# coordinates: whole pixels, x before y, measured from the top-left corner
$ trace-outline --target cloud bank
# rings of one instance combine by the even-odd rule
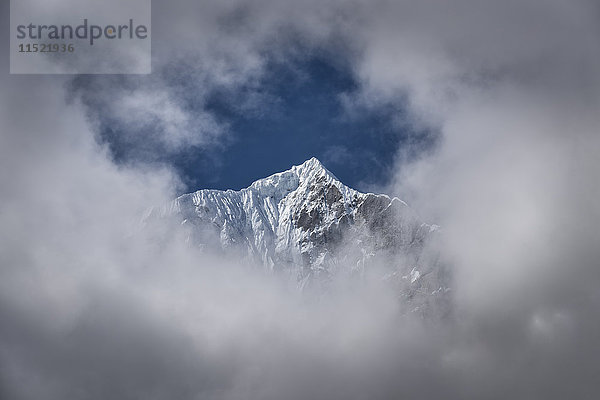
[[[9,76],[4,62],[0,116],[0,397],[11,399],[180,398],[212,399],[379,398],[594,398],[597,390],[600,281],[598,240],[600,160],[597,154],[600,99],[600,10],[594,2],[381,1],[373,2],[154,2],[153,10],[154,75],[147,80],[128,77],[81,77]],[[426,218],[443,226],[442,254],[454,267],[455,318],[437,323],[399,317],[394,295],[376,282],[338,290],[326,301],[310,301],[274,278],[245,267],[236,259],[197,253],[169,226],[137,230],[137,222],[148,206],[164,203],[179,191],[178,177],[167,166],[141,162],[117,166],[108,145],[97,137],[99,117],[125,126],[131,142],[173,151],[188,144],[204,148],[227,141],[227,122],[215,120],[201,98],[216,86],[234,93],[245,87],[260,92],[256,82],[268,60],[318,49],[346,59],[361,85],[346,101],[351,107],[378,107],[409,102],[411,124],[436,127],[442,133],[434,150],[399,149],[395,180],[388,190],[404,198]],[[196,109],[186,109],[180,99],[197,95]],[[261,107],[260,96],[252,96],[252,107]],[[249,105],[249,98],[238,98],[240,107]]]

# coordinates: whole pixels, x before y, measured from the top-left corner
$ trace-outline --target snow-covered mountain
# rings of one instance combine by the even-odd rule
[[[238,191],[205,189],[180,196],[160,212],[161,217],[176,218],[186,228],[188,242],[192,245],[239,253],[271,270],[290,274],[302,288],[325,285],[338,274],[359,276],[374,271],[381,277],[398,286],[398,295],[414,302],[420,308],[433,297],[445,296],[447,290],[447,278],[434,252],[429,251],[429,244],[435,239],[437,227],[422,222],[412,209],[400,199],[381,194],[361,193],[344,185],[314,157],[302,164],[252,183],[249,187]]]

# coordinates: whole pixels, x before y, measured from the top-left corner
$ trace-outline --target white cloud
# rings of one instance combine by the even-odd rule
[[[307,304],[275,280],[239,269],[234,261],[197,254],[168,226],[131,235],[132,227],[147,206],[166,201],[174,195],[178,180],[168,171],[143,166],[114,166],[105,148],[97,144],[83,108],[76,101],[66,105],[62,79],[3,75],[0,114],[0,357],[3,367],[0,389],[3,397],[42,398],[416,398],[586,398],[596,390],[598,284],[599,166],[598,106],[599,98],[598,10],[592,2],[376,2],[263,2],[250,4],[239,2],[154,4],[156,61],[168,75],[174,55],[199,62],[185,65],[183,76],[191,77],[200,99],[211,86],[237,87],[256,80],[267,57],[282,55],[294,38],[309,48],[334,48],[345,41],[365,98],[359,100],[374,106],[408,97],[415,123],[435,124],[443,133],[437,151],[409,164],[399,163],[396,191],[444,227],[443,253],[456,267],[455,295],[459,312],[455,321],[426,327],[396,318],[393,294],[377,286],[333,297],[329,303]],[[199,118],[181,105],[177,91],[159,78],[148,87],[142,84],[116,89],[113,114],[128,124],[156,123],[166,146],[202,145],[223,137],[223,127],[202,111]]]

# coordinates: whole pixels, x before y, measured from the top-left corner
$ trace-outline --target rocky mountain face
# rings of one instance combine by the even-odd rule
[[[423,312],[448,295],[448,277],[431,246],[438,234],[438,227],[422,222],[409,206],[401,200],[381,194],[361,193],[344,185],[314,157],[302,164],[260,180],[239,191],[202,190],[180,196],[158,213],[162,217],[176,218],[186,230],[188,244],[222,251],[235,252],[275,272],[287,273],[304,290],[315,288],[323,289],[338,275],[361,277],[371,273],[397,287],[398,296],[416,312]]]

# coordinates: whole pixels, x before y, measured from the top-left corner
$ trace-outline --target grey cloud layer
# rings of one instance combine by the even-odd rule
[[[141,232],[135,231],[136,221],[148,205],[163,203],[175,193],[178,179],[166,169],[115,166],[105,148],[97,144],[87,109],[72,98],[67,106],[65,80],[49,77],[3,76],[0,105],[0,397],[12,399],[115,398],[284,399],[307,398],[594,398],[597,390],[600,281],[598,240],[600,180],[599,136],[600,82],[600,11],[593,2],[487,1],[351,2],[154,2],[153,36],[158,76],[143,87],[126,78],[131,90],[123,94],[109,77],[94,81],[99,103],[117,94],[115,108],[102,111],[129,124],[158,124],[157,141],[171,147],[219,142],[227,132],[203,109],[193,115],[178,107],[178,92],[159,75],[174,71],[172,61],[185,62],[178,73],[191,80],[201,98],[204,89],[220,85],[235,90],[256,81],[268,57],[282,57],[299,47],[343,51],[361,84],[361,92],[348,101],[373,107],[409,98],[413,123],[439,126],[443,135],[436,151],[406,164],[399,148],[396,191],[427,217],[443,225],[445,239],[440,249],[455,267],[456,320],[440,324],[398,319],[394,296],[376,283],[351,293],[342,290],[326,302],[308,303],[278,281],[243,269],[231,260],[198,255],[168,226]]]

